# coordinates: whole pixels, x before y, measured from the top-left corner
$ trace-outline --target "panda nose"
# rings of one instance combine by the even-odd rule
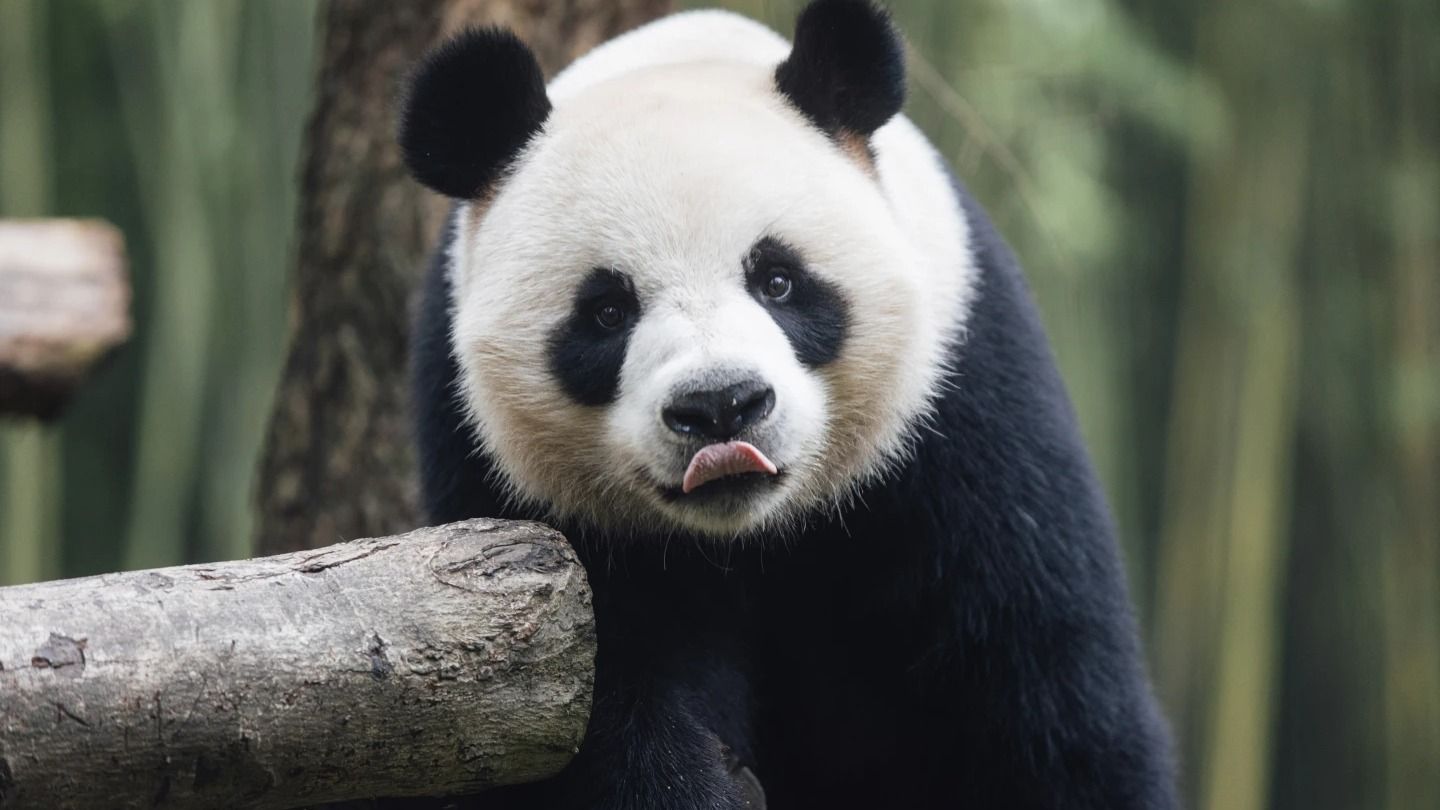
[[[774,408],[775,394],[773,388],[759,380],[748,380],[716,390],[701,390],[678,395],[662,410],[662,419],[670,430],[683,436],[697,436],[719,441],[730,440],[745,428],[765,419]]]

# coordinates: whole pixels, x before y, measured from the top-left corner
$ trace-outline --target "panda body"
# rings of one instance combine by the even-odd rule
[[[435,523],[482,516],[547,520],[569,535],[591,578],[599,639],[594,709],[582,751],[557,779],[485,793],[476,806],[503,808],[976,807],[1171,808],[1175,803],[1167,737],[1147,684],[1110,521],[1018,264],[985,215],[898,106],[904,94],[901,50],[886,16],[861,0],[817,0],[800,17],[794,46],[759,24],[721,11],[680,14],[611,40],[544,85],[524,48],[503,32],[478,32],[436,54],[415,78],[400,137],[416,177],[458,200],[450,228],[426,277],[412,349],[418,438],[426,509]],[[695,471],[712,450],[733,475]]]

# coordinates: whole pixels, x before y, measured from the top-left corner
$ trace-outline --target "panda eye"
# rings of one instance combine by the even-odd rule
[[[619,328],[624,323],[626,316],[625,310],[619,305],[611,303],[602,305],[595,311],[595,320],[603,329],[612,330]]]
[[[787,273],[780,271],[776,271],[769,274],[761,289],[762,293],[768,298],[777,302],[783,302],[789,297],[793,287],[793,282]]]

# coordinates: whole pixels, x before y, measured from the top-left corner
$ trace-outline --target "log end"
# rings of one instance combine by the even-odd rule
[[[113,225],[97,220],[0,220],[0,412],[49,419],[57,417],[77,387],[107,355],[129,338],[132,328],[130,313],[131,294],[122,235]]]

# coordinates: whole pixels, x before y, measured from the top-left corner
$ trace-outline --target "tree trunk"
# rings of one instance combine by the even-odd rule
[[[0,589],[0,808],[282,808],[377,796],[407,797],[455,794],[551,776],[566,764],[582,737],[589,714],[595,634],[584,572],[564,538],[538,524],[475,521],[263,559],[140,571]]]
[[[665,11],[668,0],[418,0],[401,4],[368,0],[332,0],[325,5],[316,101],[307,135],[299,229],[293,340],[277,397],[259,477],[259,549],[266,553],[324,546],[346,538],[393,533],[417,525],[417,503],[407,405],[405,372],[411,295],[447,209],[446,203],[409,180],[394,142],[395,101],[411,64],[444,35],[470,24],[505,24],[529,41],[547,70],[553,71],[601,41]]]

